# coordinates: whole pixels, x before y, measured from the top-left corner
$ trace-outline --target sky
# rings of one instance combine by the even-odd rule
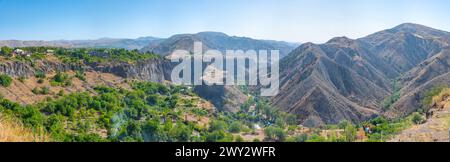
[[[260,39],[282,40],[292,42],[308,42],[321,43],[338,36],[346,36],[350,38],[359,38],[381,30],[391,28],[406,22],[416,23],[443,30],[450,31],[450,1],[446,0],[0,0],[0,40],[16,39],[21,40],[54,40],[95,39],[107,37],[112,38],[136,38],[146,36],[151,36],[165,38],[175,34],[188,33],[195,33],[205,31],[216,31],[235,36],[242,36]]]

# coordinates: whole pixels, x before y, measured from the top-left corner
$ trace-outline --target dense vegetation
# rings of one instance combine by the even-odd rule
[[[382,104],[382,108],[385,110],[386,110],[390,109],[395,102],[397,102],[398,98],[399,100],[401,95],[400,93],[401,87],[398,82],[399,81],[393,81],[392,83],[392,87],[393,93],[389,97],[385,98]]]
[[[259,121],[275,121],[275,115],[268,118],[258,115],[253,116],[243,112],[237,113],[218,113],[214,116],[208,111],[197,106],[197,99],[187,87],[168,86],[156,83],[142,82],[133,82],[131,90],[101,86],[95,87],[96,95],[92,95],[86,92],[63,95],[58,99],[49,99],[43,102],[32,105],[23,106],[5,99],[0,99],[0,111],[4,114],[12,115],[20,119],[24,125],[37,131],[43,131],[50,135],[55,141],[237,141],[242,141],[242,137],[231,133],[248,132],[253,130],[253,124]],[[209,121],[208,125],[201,125],[197,122],[186,120],[186,114],[208,117]],[[278,121],[278,126],[274,125],[275,131],[274,140],[283,140],[279,134],[283,131],[281,126],[287,122]],[[35,90],[37,94],[44,94],[45,88]],[[259,109],[263,110],[264,104],[260,104]]]
[[[140,61],[148,60],[149,59],[160,58],[160,56],[152,53],[141,53],[137,50],[113,49],[84,49],[86,48],[70,49],[59,48],[55,50],[55,55],[59,57],[62,60],[67,63],[78,63],[82,61],[85,63],[94,63],[117,62],[123,62],[132,63]]]
[[[116,49],[96,48],[70,48],[44,47],[21,47],[20,49],[27,52],[31,54],[31,57],[20,56],[16,56],[15,59],[31,61],[34,59],[42,59],[46,57],[46,55],[50,53],[55,55],[60,58],[63,62],[70,63],[82,63],[80,62],[89,63],[100,63],[123,62],[132,63],[140,61],[144,61],[149,59],[160,58],[160,56],[156,54],[145,52],[147,53],[141,53],[137,50]],[[1,47],[0,55],[7,57],[11,57],[14,50],[14,48],[5,47]]]
[[[431,106],[432,101],[433,97],[437,95],[443,91],[446,87],[447,86],[436,86],[434,87],[433,87],[429,90],[426,92],[425,93],[425,94],[422,100],[422,109],[425,110],[429,107]]]
[[[50,134],[56,141],[190,141],[192,131],[196,123],[183,122],[181,115],[183,113],[178,104],[181,101],[179,97],[181,88],[169,88],[163,85],[152,83],[133,83],[133,90],[118,89],[101,86],[95,88],[98,94],[93,96],[87,93],[77,93],[66,95],[59,99],[47,101],[33,105],[22,106],[2,98],[0,108],[4,113],[13,115],[21,119],[25,125],[36,130],[44,130]],[[106,131],[106,137],[100,136],[103,129]]]

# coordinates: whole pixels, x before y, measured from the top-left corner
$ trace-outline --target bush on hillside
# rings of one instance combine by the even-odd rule
[[[0,85],[4,87],[8,87],[10,86],[12,82],[12,78],[10,76],[3,74],[1,75],[0,76]]]

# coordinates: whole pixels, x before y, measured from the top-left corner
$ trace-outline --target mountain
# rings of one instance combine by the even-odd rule
[[[226,50],[280,50],[280,57],[283,57],[296,47],[298,46],[298,44],[279,41],[265,40],[258,40],[250,38],[244,37],[229,36],[223,33],[217,32],[201,32],[194,34],[183,34],[175,35],[159,43],[149,45],[141,49],[142,52],[151,51],[158,54],[163,55],[167,55],[171,54],[175,50],[182,49],[187,50],[192,52],[193,48],[194,42],[199,41],[203,43],[203,51],[210,49],[218,50],[224,52]]]
[[[397,102],[393,106],[391,110],[386,113],[389,116],[396,117],[403,116],[412,112],[422,109],[427,112],[428,105],[423,105],[423,100],[427,95],[428,92],[434,88],[439,87],[446,87],[450,86],[450,49],[447,47],[440,52],[434,56],[424,61],[419,65],[408,72],[403,76],[399,80],[403,87],[400,91],[401,96]]]
[[[407,23],[397,26],[397,27],[379,32],[360,39],[359,40],[370,44],[370,50],[372,54],[379,58],[383,62],[387,63],[391,70],[386,72],[390,74],[395,73],[391,76],[397,76],[410,70],[426,59],[438,53],[443,47],[447,46],[450,39],[450,33],[427,27],[422,25]]]
[[[420,103],[420,99],[407,97],[414,90],[422,92],[427,91],[422,87],[428,83],[427,89],[437,84],[436,79],[448,73],[447,61],[441,61],[447,59],[448,53],[446,49],[450,39],[450,33],[416,24],[408,23],[355,40],[344,37],[336,37],[323,44],[306,43],[294,50],[287,56],[281,60],[280,80],[281,84],[280,94],[272,98],[273,105],[278,107],[285,111],[296,114],[300,117],[302,124],[309,126],[315,126],[327,124],[335,124],[343,120],[347,120],[357,123],[372,117],[385,114],[393,114],[404,115],[420,108],[417,103]],[[393,107],[390,111],[386,112],[382,108],[384,99],[395,93],[396,89],[390,83],[401,77],[401,85],[406,85],[401,91],[402,97]],[[450,81],[442,78],[439,83]]]
[[[0,46],[19,47],[42,46],[60,47],[73,48],[115,48],[136,49],[140,49],[148,44],[157,43],[164,39],[152,37],[141,37],[136,39],[122,39],[108,38],[104,38],[93,40],[66,40],[44,41],[32,41],[10,40],[0,41]]]
[[[364,59],[358,42],[347,38],[335,38],[324,44],[320,45],[309,43],[304,44],[298,48],[281,60],[280,83],[281,81],[280,93],[272,99],[272,103],[285,111],[299,115],[304,125],[309,126],[314,126],[332,123],[337,123],[343,120],[348,120],[356,123],[368,119],[373,115],[379,113],[379,103],[383,100],[384,96],[389,95],[391,91],[387,77]]]
[[[217,32],[202,32],[195,34],[183,34],[175,35],[159,43],[153,43],[141,49],[141,52],[148,52],[148,51],[165,56],[171,54],[173,51],[181,49],[187,50],[193,52],[194,43],[199,41],[203,43],[203,52],[209,49],[218,50],[224,53],[227,50],[279,50],[281,58],[285,56],[296,47],[298,46],[298,44],[279,41],[267,40],[259,40],[243,37],[229,36],[223,33]],[[248,96],[243,93],[236,86],[195,86],[194,91],[200,96],[208,100],[221,110],[226,111],[235,112],[239,111],[241,105],[245,103],[248,99]]]

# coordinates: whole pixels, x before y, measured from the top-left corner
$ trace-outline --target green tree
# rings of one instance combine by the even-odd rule
[[[1,47],[1,49],[0,54],[4,56],[11,56],[11,55],[13,51],[13,49],[6,46],[5,46]]]
[[[3,75],[0,75],[0,85],[2,85],[4,87],[8,87],[10,86],[12,82],[12,78],[9,76],[5,74],[1,74]]]
[[[220,131],[227,130],[228,126],[226,122],[219,120],[215,120],[210,123],[209,131],[211,132],[216,131]]]
[[[265,129],[264,131],[266,135],[266,140],[271,141],[278,141],[280,142],[285,140],[286,134],[284,130],[282,128],[274,126],[270,126],[266,128]]]
[[[412,117],[412,121],[416,124],[423,124],[425,122],[425,118],[420,114],[416,112],[414,113],[413,113]]]
[[[235,137],[234,141],[237,142],[245,142],[243,138],[239,135],[235,136]]]
[[[46,78],[46,76],[45,72],[41,70],[37,70],[35,73],[35,77],[38,78],[42,79]]]
[[[292,137],[287,138],[286,141],[287,142],[304,142],[308,140],[308,138],[307,134],[299,134],[301,135],[296,135]]]
[[[240,132],[242,128],[242,124],[238,121],[234,121],[234,122],[230,124],[229,128],[229,132],[234,133],[238,133]]]
[[[356,137],[357,129],[354,125],[349,122],[348,122],[344,129],[345,137],[346,142],[352,142],[356,140]]]

